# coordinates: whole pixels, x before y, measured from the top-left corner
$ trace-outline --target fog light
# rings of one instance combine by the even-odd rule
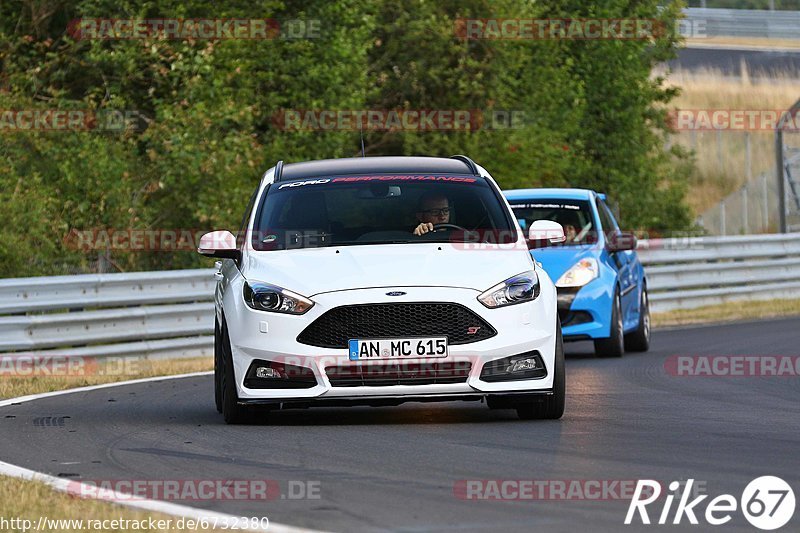
[[[307,389],[315,387],[317,383],[313,370],[307,367],[292,365],[281,362],[257,359],[252,361],[247,371],[243,384],[245,388],[256,389]]]
[[[480,379],[487,382],[516,381],[530,379],[540,379],[547,376],[547,370],[541,355],[538,351],[531,351],[491,361],[485,364],[481,372]]]
[[[275,369],[268,367],[258,367],[256,370],[256,377],[264,379],[269,378],[275,378],[280,379],[282,377],[279,371]]]
[[[512,373],[517,372],[540,369],[540,367],[536,358],[527,358],[525,359],[517,360],[507,367],[506,372]]]

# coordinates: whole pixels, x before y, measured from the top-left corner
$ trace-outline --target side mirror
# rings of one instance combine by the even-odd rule
[[[617,231],[611,233],[607,236],[606,249],[610,252],[618,252],[622,251],[635,250],[637,246],[637,239],[633,232],[625,231]]]
[[[532,249],[546,246],[550,244],[555,244],[565,242],[566,238],[563,227],[558,222],[547,220],[536,220],[530,226],[528,234],[528,248]]]
[[[198,248],[199,254],[209,257],[235,259],[239,259],[240,253],[234,235],[229,231],[223,230],[208,233],[202,236]]]

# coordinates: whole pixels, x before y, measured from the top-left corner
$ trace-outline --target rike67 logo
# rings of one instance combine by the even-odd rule
[[[701,512],[700,505],[709,495],[700,495],[691,500],[693,479],[687,481],[682,493],[677,493],[682,485],[676,481],[671,482],[660,513],[657,517],[657,525],[680,524],[684,516],[691,525],[699,525],[698,514],[707,523],[714,526],[727,524],[739,507],[750,525],[762,530],[775,530],[787,524],[794,514],[796,501],[794,493],[790,485],[780,478],[772,476],[762,476],[751,481],[744,490],[739,501],[731,494],[720,494],[706,503],[705,512]],[[662,496],[661,483],[653,480],[638,480],[624,523],[630,526],[637,514],[642,524],[651,524],[651,519],[647,507],[657,501]],[[679,501],[672,512],[672,507],[675,499]],[[653,508],[649,511],[659,511]]]

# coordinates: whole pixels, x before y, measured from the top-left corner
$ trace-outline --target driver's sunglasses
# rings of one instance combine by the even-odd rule
[[[449,207],[447,208],[435,209],[431,209],[423,210],[423,213],[426,213],[432,216],[446,216],[450,214],[450,209]]]

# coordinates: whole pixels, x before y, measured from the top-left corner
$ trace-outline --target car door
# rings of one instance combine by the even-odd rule
[[[609,252],[613,263],[617,266],[620,290],[623,319],[625,329],[632,327],[638,312],[638,292],[636,289],[638,285],[638,271],[635,252],[631,250]],[[604,201],[599,196],[596,200],[600,220],[607,239],[609,235],[615,232],[619,232],[619,226],[611,211]]]

